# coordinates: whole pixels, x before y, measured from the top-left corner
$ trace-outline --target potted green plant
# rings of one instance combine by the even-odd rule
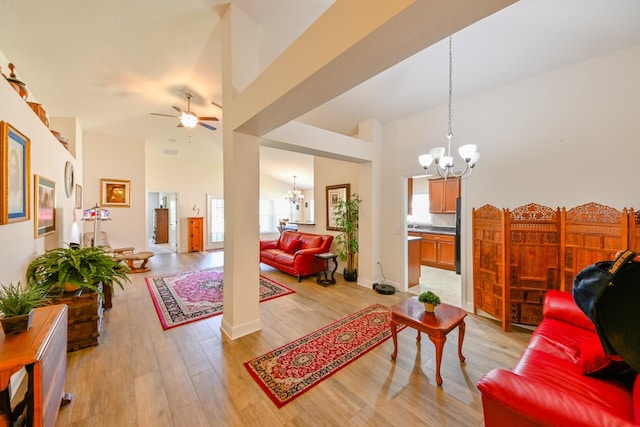
[[[22,286],[19,281],[17,285],[11,283],[7,286],[0,285],[0,310],[3,314],[0,322],[6,335],[25,331],[30,328],[33,314],[32,310],[49,302],[45,295],[45,290],[38,287]]]
[[[436,306],[441,304],[440,297],[431,291],[421,293],[418,297],[418,300],[423,303],[425,307],[425,311],[430,312],[434,312]]]
[[[334,207],[334,217],[337,227],[341,233],[336,238],[338,254],[341,261],[346,261],[346,265],[343,271],[343,276],[346,281],[357,281],[357,275],[358,232],[359,220],[359,205],[361,200],[358,194],[354,193],[349,200],[339,200]]]
[[[26,275],[29,286],[45,288],[49,294],[61,294],[63,290],[72,291],[82,288],[102,294],[102,286],[109,286],[112,290],[114,281],[124,290],[124,282],[131,282],[127,274],[130,270],[124,260],[115,256],[101,247],[82,247],[76,248],[66,247],[49,250],[34,259],[28,266]]]

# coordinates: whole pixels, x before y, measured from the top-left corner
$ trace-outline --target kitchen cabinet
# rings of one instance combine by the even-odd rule
[[[456,199],[461,195],[461,180],[458,178],[450,178],[446,179],[429,180],[429,213],[447,213],[456,214]]]
[[[409,287],[417,285],[419,283],[421,263],[421,237],[419,233],[409,233],[408,242],[408,285]]]
[[[455,236],[451,235],[422,233],[421,258],[421,264],[432,267],[455,271]]]

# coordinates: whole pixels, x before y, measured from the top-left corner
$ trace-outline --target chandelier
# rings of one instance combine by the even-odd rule
[[[296,189],[295,181],[297,176],[293,175],[293,190],[289,190],[285,198],[295,204],[298,203],[302,202],[304,198],[304,196],[301,191]]]
[[[480,157],[480,153],[476,151],[476,144],[469,144],[459,147],[458,152],[465,162],[465,169],[455,173],[453,159],[451,155],[452,125],[452,38],[450,35],[449,40],[449,82],[448,105],[448,122],[447,147],[436,147],[431,149],[428,154],[419,155],[418,161],[425,170],[428,179],[450,178],[457,178],[464,179],[471,175],[473,168],[478,162]],[[433,163],[435,166],[435,171],[428,170]]]

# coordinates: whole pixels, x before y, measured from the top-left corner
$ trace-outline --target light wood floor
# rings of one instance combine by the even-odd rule
[[[232,342],[221,335],[221,315],[163,332],[144,281],[145,276],[222,265],[222,252],[157,255],[150,260],[150,273],[131,275],[132,281],[124,291],[116,290],[112,309],[105,313],[100,345],[69,353],[66,390],[74,395],[72,402],[60,410],[56,426],[427,426],[483,426],[481,400],[476,384],[483,374],[495,367],[513,367],[531,333],[520,329],[505,335],[495,321],[469,314],[463,350],[467,364],[461,364],[457,357],[457,330],[451,332],[445,345],[442,368],[443,387],[436,387],[434,349],[429,339],[416,346],[414,330],[408,328],[399,333],[399,353],[396,363],[389,360],[394,345],[388,340],[279,410],[247,373],[242,363],[374,303],[390,305],[405,298],[408,294],[382,295],[364,287],[342,281],[324,289],[310,277],[298,283],[290,276],[262,265],[262,273],[296,290],[295,294],[261,303],[262,330]]]

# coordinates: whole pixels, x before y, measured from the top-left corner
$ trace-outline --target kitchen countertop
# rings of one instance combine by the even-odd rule
[[[428,234],[438,234],[451,235],[455,235],[455,227],[430,226],[422,225],[417,226],[412,226],[408,227],[407,232],[416,232]]]

